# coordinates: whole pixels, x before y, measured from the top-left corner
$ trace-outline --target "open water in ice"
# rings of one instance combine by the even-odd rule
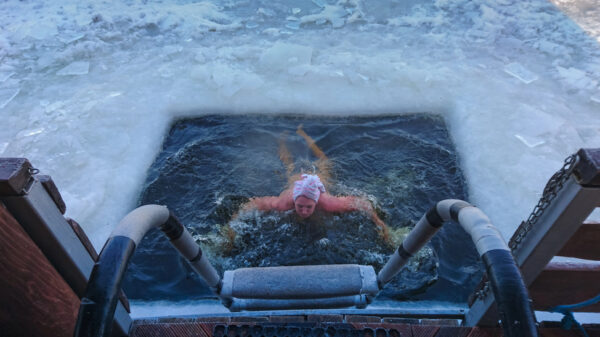
[[[378,271],[413,226],[437,201],[448,198],[467,199],[465,185],[454,147],[441,117],[429,115],[405,115],[373,118],[326,118],[251,116],[211,116],[175,122],[150,172],[139,203],[166,204],[194,234],[220,272],[245,267],[349,263],[371,265]],[[305,142],[295,131],[300,124],[328,157],[331,164],[328,192],[334,195],[358,195],[371,199],[385,222],[390,226],[392,242],[386,243],[381,237],[369,217],[358,212],[347,214],[315,214],[304,221],[293,212],[243,212],[232,220],[241,203],[254,196],[277,195],[286,188],[288,181],[287,171],[278,154],[281,141],[288,149],[295,163],[296,172],[313,172],[316,158]],[[418,256],[389,284],[379,297],[386,299],[430,299],[464,302],[480,276],[481,270],[476,251],[467,234],[455,224],[448,224]],[[190,299],[210,296],[210,292],[170,245],[162,233],[156,229],[138,247],[127,274],[125,290],[130,298],[141,300],[159,300]],[[224,226],[229,226],[236,239],[228,236]]]
[[[223,115],[300,113],[306,115],[349,116],[432,112],[443,116],[457,150],[470,201],[480,207],[508,239],[534,206],[548,178],[560,167],[564,158],[581,147],[600,147],[600,30],[597,0],[475,0],[385,1],[362,0],[268,1],[256,0],[83,2],[79,1],[0,1],[0,156],[28,157],[36,168],[53,177],[68,205],[67,215],[78,220],[99,250],[117,221],[135,206],[145,178],[174,119],[219,113]]]

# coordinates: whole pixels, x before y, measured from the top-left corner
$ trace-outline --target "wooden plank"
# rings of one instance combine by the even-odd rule
[[[23,195],[24,190],[31,178],[31,173],[33,169],[31,164],[26,158],[0,158],[0,195]]]
[[[594,297],[600,294],[600,263],[581,263],[573,262],[566,263],[550,262],[529,288],[529,292],[533,302],[533,308],[536,310],[546,310],[554,306],[579,303]],[[600,304],[596,304],[574,311],[595,312],[600,312]]]
[[[79,307],[80,300],[66,283],[31,239],[0,202],[0,276],[0,317],[1,335],[6,336],[72,336]]]
[[[562,248],[557,255],[562,256],[593,260],[600,260],[600,249],[597,244],[600,242],[600,223],[583,223],[581,227],[577,231]]]

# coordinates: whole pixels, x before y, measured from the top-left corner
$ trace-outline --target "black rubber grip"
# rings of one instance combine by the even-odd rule
[[[198,253],[195,257],[189,260],[189,262],[193,263],[201,259],[203,254],[202,250],[203,249],[199,248]]]
[[[184,228],[178,218],[171,212],[170,213],[169,218],[160,228],[171,241],[178,239],[183,234]]]
[[[407,259],[412,257],[413,255],[404,249],[403,244],[402,244],[398,247],[397,252],[397,254],[401,257]]]
[[[464,208],[468,207],[472,207],[472,205],[467,202],[463,201],[458,201],[454,203],[453,203],[450,208],[449,210],[451,218],[455,221],[458,222],[458,216],[460,211]]]
[[[122,280],[130,259],[135,249],[135,242],[128,237],[124,236],[115,236],[108,240],[92,270],[85,293],[81,301],[78,317],[76,324],[74,337],[106,337],[111,336],[111,330],[118,299],[118,295],[121,288]]]
[[[531,307],[528,293],[518,268],[509,250],[495,249],[487,252],[482,255],[482,259],[485,264],[488,277],[498,308],[504,334],[504,336],[522,336],[527,337],[534,336],[538,336],[535,321],[535,317]]]
[[[444,222],[443,218],[440,216],[437,210],[437,205],[434,205],[426,214],[426,218],[429,224],[434,227],[438,228],[442,226]]]

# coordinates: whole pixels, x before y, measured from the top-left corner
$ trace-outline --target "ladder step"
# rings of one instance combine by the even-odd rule
[[[269,299],[235,299],[229,308],[231,312],[244,311],[286,310],[303,309],[329,309],[355,307],[360,309],[364,308],[368,305],[368,301],[365,295],[357,295],[353,296],[337,297],[330,298],[308,299],[281,299],[277,300]]]
[[[352,265],[341,265],[291,266],[252,268],[243,268],[225,272],[223,279],[223,285],[221,295],[228,298],[251,299],[313,299],[364,295],[375,296],[379,290],[374,269],[370,266]]]

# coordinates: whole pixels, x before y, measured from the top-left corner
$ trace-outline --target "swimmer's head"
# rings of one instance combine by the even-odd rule
[[[304,196],[300,196],[298,197],[297,197],[294,203],[296,212],[300,217],[305,218],[309,217],[314,211],[316,207],[317,202]]]
[[[293,192],[293,198],[295,205],[296,211],[301,217],[305,218],[311,215],[314,211],[319,199],[320,194],[325,192],[325,188],[318,176],[303,174],[302,179],[295,182]]]

